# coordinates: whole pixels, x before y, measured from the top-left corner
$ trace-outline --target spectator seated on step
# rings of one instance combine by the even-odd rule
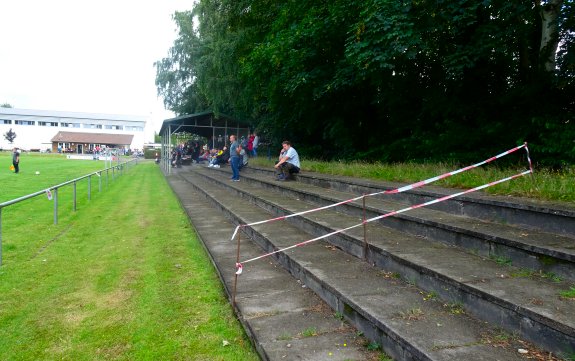
[[[248,156],[248,152],[244,149],[242,148],[239,154],[241,159],[240,161],[239,170],[240,170],[246,166],[248,165],[249,158]]]
[[[214,148],[209,151],[208,164],[211,164],[212,162],[212,160],[214,160],[220,151],[220,149],[216,148]]]
[[[197,156],[196,163],[202,163],[208,161],[209,161],[210,155],[210,153],[207,147],[203,149],[198,157]]]
[[[213,167],[216,163],[217,165],[217,157],[224,153],[222,149],[214,148],[210,151],[210,153],[208,165],[209,167]]]
[[[274,165],[276,172],[277,180],[283,181],[293,179],[293,175],[299,173],[300,169],[300,163],[299,156],[296,150],[291,145],[290,141],[283,141],[282,144],[282,149],[278,159],[278,163]]]
[[[226,146],[224,146],[222,150],[213,158],[211,162],[211,166],[215,168],[219,168],[223,165],[227,164],[229,159],[229,153]]]

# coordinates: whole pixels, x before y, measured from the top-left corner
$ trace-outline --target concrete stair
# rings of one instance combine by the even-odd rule
[[[533,354],[536,350],[530,343],[547,352],[567,358],[575,354],[575,301],[558,296],[575,282],[574,245],[575,206],[472,194],[440,204],[434,208],[417,209],[354,229],[244,265],[244,273],[257,274],[272,260],[286,269],[297,280],[311,290],[369,339],[378,344],[396,360],[512,360],[525,358],[516,350],[523,347]],[[213,169],[194,165],[175,172],[169,179],[179,197],[182,192],[195,197],[195,203],[210,204],[209,211],[218,210],[218,222],[228,233],[222,240],[235,253],[235,242],[229,241],[235,224],[245,224],[282,215],[287,215],[353,198],[357,195],[395,188],[394,184],[319,175],[298,175],[297,182],[276,182],[269,170],[248,168],[242,171],[241,182],[230,182],[228,169]],[[265,252],[270,252],[360,223],[364,216],[369,218],[442,196],[454,191],[433,187],[398,194],[369,197],[364,211],[361,201],[253,227],[245,227],[239,259],[244,260]],[[228,255],[226,264],[214,261],[224,282],[228,289],[234,272],[235,256]],[[244,274],[239,276],[236,303],[240,319],[246,322],[243,293],[247,278]],[[264,359],[275,359],[261,346],[258,350]],[[269,294],[266,287],[249,292]],[[200,233],[196,218],[191,212],[190,218]],[[205,242],[212,237],[208,232],[200,235]],[[261,345],[261,338],[251,333],[255,343]],[[276,338],[263,343],[278,345]],[[213,258],[216,251],[206,246]]]

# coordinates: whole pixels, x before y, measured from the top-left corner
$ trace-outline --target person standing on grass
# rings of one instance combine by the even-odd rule
[[[232,170],[232,174],[231,181],[239,181],[239,170],[240,158],[239,154],[242,148],[236,140],[236,136],[232,134],[229,139],[231,144],[230,147],[230,163]]]
[[[19,173],[19,167],[20,157],[20,153],[18,152],[18,148],[14,148],[13,151],[13,155],[12,162],[14,169],[14,173]]]
[[[299,156],[296,150],[292,147],[290,141],[283,141],[282,144],[282,150],[281,150],[278,163],[273,167],[277,169],[276,170],[277,180],[284,181],[289,179],[292,174],[299,173],[300,169],[300,163]]]

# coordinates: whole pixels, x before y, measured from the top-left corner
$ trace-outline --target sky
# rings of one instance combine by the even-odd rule
[[[0,97],[0,104],[9,103],[13,108],[149,116],[157,132],[163,120],[174,116],[172,112],[165,111],[161,97],[157,97],[154,62],[166,57],[177,36],[176,26],[172,18],[174,11],[192,10],[193,0],[100,0],[96,1],[76,0],[19,0],[0,3]]]

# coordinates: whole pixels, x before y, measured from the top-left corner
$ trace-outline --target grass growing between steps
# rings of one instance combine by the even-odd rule
[[[157,166],[144,161],[111,183],[106,190],[98,194],[54,225],[39,214],[45,204],[52,205],[46,198],[17,208],[9,207],[2,214],[4,258],[0,271],[0,348],[3,360],[178,360],[258,360],[257,356],[236,319],[213,267],[192,229],[186,216]],[[27,170],[18,175],[8,174],[13,177],[26,176]],[[85,174],[82,168],[74,177]],[[22,168],[28,163],[24,157]]]
[[[393,164],[375,163],[370,163],[358,161],[346,162],[333,161],[331,162],[303,159],[301,163],[303,172],[310,171],[327,174],[357,177],[385,181],[410,183],[423,180],[459,169],[463,166],[461,165],[446,163],[397,163]],[[534,168],[534,176],[528,175],[483,190],[491,194],[520,196],[544,200],[575,202],[575,167],[569,167],[562,171]],[[437,186],[459,188],[472,188],[514,175],[528,169],[526,161],[524,167],[508,168],[501,168],[492,163],[444,179],[431,184]],[[275,157],[269,160],[265,157],[251,158],[250,165],[273,168]]]

